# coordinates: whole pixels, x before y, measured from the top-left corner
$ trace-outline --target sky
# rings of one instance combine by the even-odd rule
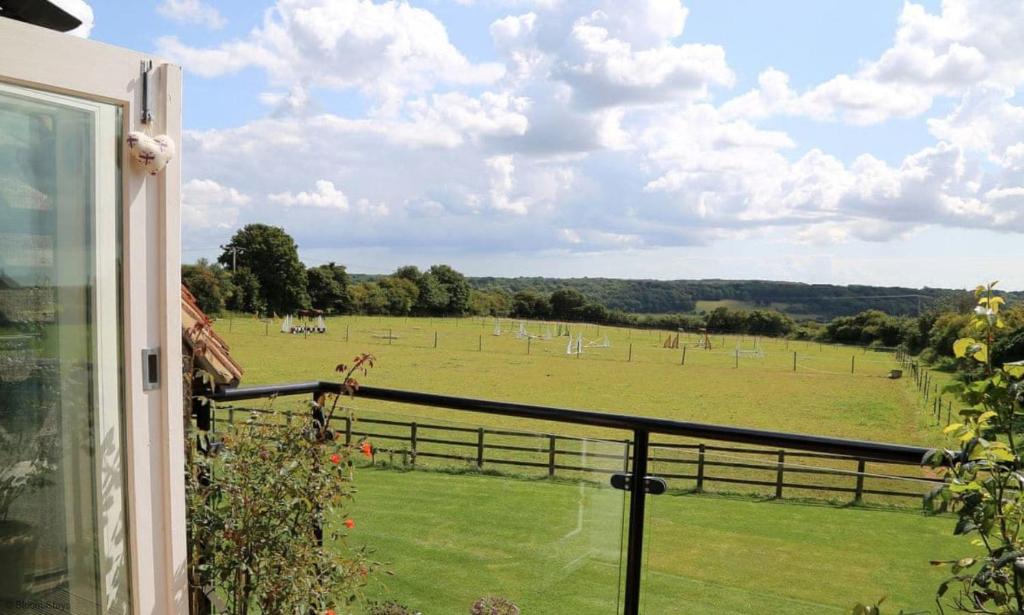
[[[809,0],[429,0],[407,1],[333,0],[92,2],[92,39],[155,53],[184,67],[183,208],[184,260],[215,256],[238,227],[255,221],[281,226],[294,237],[308,266],[335,260],[355,272],[384,273],[404,264],[447,263],[470,275],[773,279],[821,283],[964,287],[999,278],[1007,288],[1024,289],[1024,97],[1017,91],[1024,81],[1024,0],[871,1]]]

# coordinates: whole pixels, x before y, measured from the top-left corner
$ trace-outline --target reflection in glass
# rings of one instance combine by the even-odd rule
[[[114,613],[127,612],[121,467],[118,331],[117,197],[119,180],[117,158],[119,110],[114,107],[0,84],[0,564],[0,613]]]

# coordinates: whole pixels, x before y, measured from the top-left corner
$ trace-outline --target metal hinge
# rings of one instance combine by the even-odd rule
[[[667,483],[663,478],[655,476],[644,476],[644,492],[653,495],[662,495],[667,489]],[[613,488],[625,491],[631,491],[631,485],[632,475],[625,473],[616,473],[611,476],[610,483]]]

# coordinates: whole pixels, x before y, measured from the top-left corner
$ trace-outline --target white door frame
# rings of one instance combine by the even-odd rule
[[[122,162],[123,368],[128,545],[132,610],[136,615],[160,615],[188,612],[181,353],[180,284],[180,158],[173,159],[159,176],[152,177],[134,168],[122,142]],[[153,134],[168,134],[181,149],[181,69],[152,56],[0,18],[0,81],[109,103],[122,107],[122,133],[140,129],[141,95],[140,62],[153,62],[149,87]],[[160,388],[143,392],[141,356],[143,348],[160,348]]]

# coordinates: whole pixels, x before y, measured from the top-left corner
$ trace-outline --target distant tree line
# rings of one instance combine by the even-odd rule
[[[512,295],[525,290],[547,295],[559,289],[572,288],[611,310],[648,314],[690,312],[698,311],[698,302],[717,302],[728,301],[744,304],[747,309],[771,309],[784,312],[794,317],[826,321],[839,316],[853,315],[869,309],[876,309],[892,315],[915,316],[961,292],[947,289],[866,286],[862,285],[841,286],[837,285],[751,280],[631,280],[600,278],[578,278],[566,279],[535,277],[504,278],[492,277],[470,277],[469,282],[474,289],[490,291],[503,290]]]
[[[703,297],[713,290],[720,297],[780,296],[780,289],[826,289],[832,293],[859,288],[863,293],[911,290],[742,281],[713,281],[681,284],[596,278],[557,280],[546,278],[468,278],[448,265],[438,264],[423,270],[409,264],[388,275],[351,276],[344,266],[332,262],[308,268],[300,261],[295,241],[280,228],[253,223],[236,232],[215,264],[204,260],[182,267],[182,278],[204,311],[214,316],[225,310],[283,315],[305,308],[317,308],[329,314],[452,316],[476,315],[688,331],[706,330],[712,334],[741,334],[770,336],[879,347],[902,348],[925,359],[952,365],[952,342],[965,335],[974,303],[971,292],[941,290],[917,316],[870,308],[851,315],[839,315],[823,323],[810,319],[797,320],[791,315],[772,308],[739,309],[723,306],[693,314],[692,298],[680,289],[704,285]],[[991,351],[1000,361],[1024,359],[1024,303],[1016,302],[1003,315],[1008,326]],[[622,305],[657,307],[656,313],[636,314]],[[636,303],[629,303],[624,295],[637,291]],[[851,302],[870,300],[851,298]]]

